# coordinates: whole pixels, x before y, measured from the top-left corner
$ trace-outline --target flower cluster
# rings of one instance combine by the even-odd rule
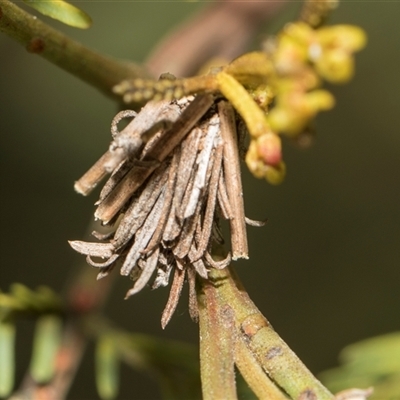
[[[269,57],[271,73],[268,78],[268,85],[257,87],[250,92],[257,104],[266,112],[266,125],[270,129],[261,137],[254,137],[251,141],[246,160],[248,166],[255,176],[264,177],[271,183],[280,183],[285,175],[285,166],[280,157],[281,147],[280,139],[278,135],[282,134],[297,139],[303,132],[307,130],[311,122],[319,112],[331,109],[334,105],[334,98],[328,91],[320,88],[322,79],[335,83],[342,83],[347,81],[352,77],[354,68],[354,60],[353,53],[361,49],[365,44],[365,34],[360,28],[347,25],[330,26],[314,29],[304,22],[298,22],[287,25],[277,37],[266,41],[265,50]]]
[[[361,29],[353,26],[341,25],[325,27],[315,30],[306,24],[300,23],[289,24],[276,39],[275,48],[271,55],[275,68],[275,76],[271,81],[275,95],[275,105],[266,117],[272,129],[276,132],[280,132],[290,135],[297,135],[306,127],[319,111],[328,110],[334,106],[334,98],[328,91],[319,89],[321,78],[333,83],[342,83],[347,81],[353,76],[354,64],[353,53],[361,49],[365,44],[365,35]]]

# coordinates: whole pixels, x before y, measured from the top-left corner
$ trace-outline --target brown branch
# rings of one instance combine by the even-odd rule
[[[164,39],[155,49],[148,59],[146,63],[152,73],[156,76],[164,72],[169,72],[180,77],[194,75],[208,61],[213,58],[221,58],[229,61],[243,54],[262,26],[279,12],[287,0],[273,1],[245,1],[223,0],[212,3],[201,12]]]
[[[248,258],[248,248],[244,210],[243,193],[241,180],[241,176],[237,143],[236,126],[234,112],[232,107],[227,101],[221,101],[218,106],[221,120],[221,135],[225,143],[224,150],[224,166],[227,191],[232,211],[232,216],[230,222],[232,249],[232,259],[236,260],[239,258]]]
[[[161,162],[170,154],[173,149],[186,135],[211,106],[214,98],[210,95],[200,95],[195,98],[182,114],[179,120],[174,123],[171,128],[162,135],[157,142],[146,155],[147,158],[141,161],[154,161]],[[153,164],[153,166],[149,166],[145,171],[140,171],[140,176],[134,176],[139,174],[136,169],[128,173],[120,184],[118,190],[114,190],[99,206],[95,213],[95,217],[106,223],[110,221],[122,207],[132,194],[145,180],[154,170],[157,164]]]

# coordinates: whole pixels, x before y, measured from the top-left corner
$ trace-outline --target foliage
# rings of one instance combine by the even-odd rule
[[[15,352],[16,320],[22,316],[37,317],[35,340],[33,346],[33,352],[30,370],[32,376],[36,381],[41,383],[46,382],[53,376],[55,355],[60,341],[63,308],[61,299],[54,291],[47,287],[42,286],[33,291],[21,284],[15,284],[11,286],[10,294],[0,293],[0,397],[7,396],[13,387],[15,366],[14,364]]]
[[[84,29],[89,28],[92,22],[90,16],[80,9],[65,1],[61,0],[23,0],[26,4],[40,12],[42,14],[57,20],[67,25],[78,28]]]
[[[340,367],[326,371],[319,376],[323,382],[332,390],[336,392],[349,387],[373,387],[374,391],[370,398],[372,400],[377,400],[381,399],[390,400],[400,399],[400,332],[392,333],[367,339],[357,343],[345,347],[340,354],[339,358],[342,365]]]

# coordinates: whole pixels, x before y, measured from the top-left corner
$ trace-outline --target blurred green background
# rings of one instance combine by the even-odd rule
[[[284,155],[288,168],[287,180],[279,187],[271,187],[244,171],[245,203],[248,216],[257,219],[270,218],[265,228],[249,228],[250,260],[236,263],[237,271],[252,298],[283,338],[309,367],[315,373],[335,365],[339,350],[349,343],[371,336],[400,329],[400,36],[398,25],[400,2],[343,2],[332,17],[330,22],[355,24],[365,28],[369,38],[368,47],[357,56],[357,73],[351,84],[331,88],[337,100],[336,109],[317,118],[317,140],[309,150],[301,150],[285,142]],[[75,267],[84,261],[67,244],[67,239],[80,239],[85,235],[94,208],[95,194],[86,199],[74,193],[73,184],[104,151],[110,142],[109,124],[116,111],[115,104],[84,83],[37,56],[27,53],[19,44],[0,34],[0,82],[1,242],[0,290],[7,290],[11,282],[20,281],[31,287],[44,283],[60,291]],[[91,1],[78,4],[94,19],[93,27],[86,32],[50,23],[88,46],[116,57],[142,61],[161,37],[180,21],[202,6],[201,2],[104,2]],[[160,327],[160,316],[168,294],[168,289],[146,290],[125,302],[122,298],[132,282],[121,277],[115,286],[106,310],[107,315],[129,330],[197,343],[197,326],[189,320],[185,293],[172,321],[164,332]],[[120,399],[154,399],[160,396],[151,378],[123,368]],[[89,349],[69,397],[75,400],[96,399],[93,370],[93,348]],[[29,363],[32,328],[30,322],[20,322],[18,333],[18,373],[20,378]],[[290,4],[276,22],[264,31],[277,29],[280,23],[294,15],[297,4]]]

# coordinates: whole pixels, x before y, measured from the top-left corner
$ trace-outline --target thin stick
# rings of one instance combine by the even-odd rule
[[[218,203],[220,207],[222,214],[223,218],[227,220],[232,218],[232,210],[228,197],[227,192],[224,175],[223,169],[221,169],[220,174],[218,185],[218,191],[217,195],[218,199]]]
[[[126,276],[130,274],[132,270],[141,256],[141,251],[145,249],[153,234],[157,226],[159,220],[161,216],[161,212],[163,207],[165,195],[165,191],[160,193],[160,194],[150,213],[147,217],[143,225],[137,232],[134,243],[130,249],[121,268],[121,274]]]
[[[232,251],[232,256],[233,260],[240,258],[248,259],[248,249],[244,209],[243,196],[237,141],[233,110],[227,101],[221,101],[218,106],[221,123],[221,133],[224,143],[224,168],[226,185],[230,204],[232,208],[232,218],[230,220]]]
[[[185,276],[185,269],[175,268],[174,277],[171,287],[169,297],[166,305],[162,314],[161,323],[162,329],[164,329],[170,320],[177,306],[179,300],[183,285]]]
[[[168,182],[163,208],[161,212],[161,216],[156,229],[150,241],[147,246],[142,252],[143,255],[153,250],[160,242],[162,238],[163,232],[171,209],[175,188],[176,179],[178,167],[178,162],[181,149],[177,148],[172,159],[168,175]]]
[[[147,155],[146,159],[150,161],[155,160],[162,162],[181,141],[211,106],[214,98],[210,95],[202,95],[196,97],[190,105],[183,112],[180,119],[166,132],[162,135],[157,143]],[[99,206],[95,213],[95,217],[106,223],[110,221],[119,211],[134,192],[147,178],[154,170],[155,167],[150,166],[147,170],[139,175],[134,169],[126,175],[122,182],[118,186],[118,190],[114,190]]]
[[[140,195],[138,199],[135,200],[127,210],[117,229],[112,243],[116,250],[117,250],[124,246],[132,237],[136,232],[145,222],[149,214],[163,189],[168,177],[166,173],[167,165],[161,164],[155,172],[151,180]]]
[[[99,203],[107,196],[122,178],[133,166],[132,160],[125,163],[118,168],[116,168],[120,162],[129,155],[132,156],[135,151],[138,151],[143,143],[142,135],[149,130],[160,121],[166,109],[170,107],[170,103],[165,101],[159,102],[150,102],[145,105],[135,119],[134,119],[120,132],[116,135],[115,119],[122,113],[117,114],[112,123],[111,128],[111,133],[114,139],[109,148],[100,158],[75,184],[75,190],[79,193],[85,196],[89,194],[105,176],[109,174],[110,170],[116,169],[110,178],[105,185],[100,195]],[[176,113],[171,113],[170,120],[175,116],[177,117]],[[126,114],[126,111],[121,112]],[[136,144],[133,147],[132,143]]]
[[[215,210],[218,187],[218,183],[220,175],[223,151],[223,147],[222,143],[215,149],[214,159],[211,177],[208,185],[209,189],[208,196],[201,235],[198,242],[197,247],[197,252],[193,257],[193,261],[198,259],[202,257],[209,244],[210,237],[213,223]]]
[[[159,248],[156,248],[152,254],[150,255],[146,261],[145,267],[141,273],[140,277],[136,281],[134,285],[126,294],[125,299],[139,292],[148,282],[156,268],[158,263],[159,252]]]
[[[199,317],[199,313],[197,301],[196,290],[196,271],[192,268],[188,268],[187,271],[187,276],[189,287],[189,314],[191,318],[194,322],[198,322]]]
[[[207,128],[207,133],[203,141],[203,149],[199,154],[196,161],[197,165],[197,170],[194,179],[194,185],[190,195],[189,202],[183,214],[183,218],[187,218],[192,215],[196,207],[197,202],[201,192],[206,185],[206,181],[208,169],[213,165],[214,157],[213,152],[215,140],[220,129],[219,120],[216,115],[209,121]]]
[[[180,259],[183,259],[189,252],[191,248],[194,237],[195,231],[197,227],[199,220],[201,216],[200,210],[203,204],[201,198],[197,205],[195,210],[192,216],[186,219],[185,220],[182,229],[181,233],[181,237],[176,247],[173,248],[174,255]]]

